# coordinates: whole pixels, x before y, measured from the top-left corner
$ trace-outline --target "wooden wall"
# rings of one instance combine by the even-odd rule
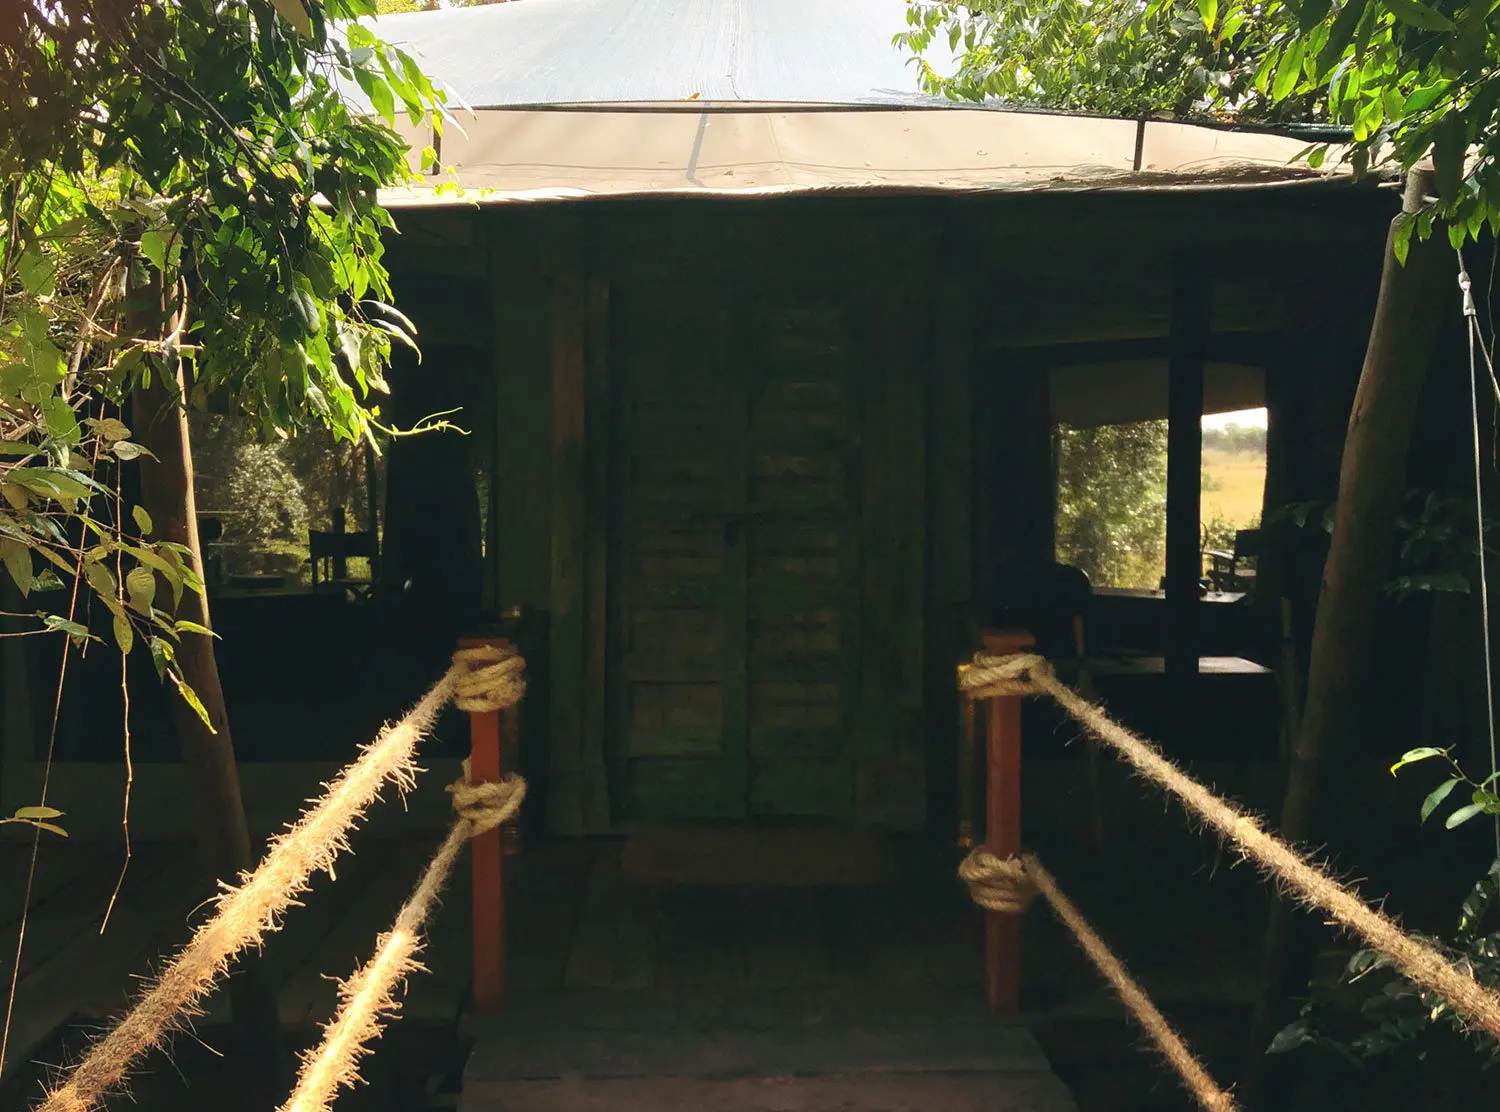
[[[424,342],[471,349],[492,371],[493,435],[496,482],[488,600],[500,610],[519,605],[547,611],[550,638],[545,681],[550,699],[547,802],[551,829],[572,834],[611,828],[607,638],[611,498],[609,321],[612,290],[620,287],[811,282],[859,292],[874,357],[864,372],[864,543],[869,554],[862,573],[863,745],[851,801],[854,818],[902,827],[945,825],[952,798],[952,676],[994,563],[1008,549],[1051,555],[1051,480],[1045,368],[1062,351],[1090,343],[1107,357],[1110,344],[1165,342],[1170,332],[1170,260],[1197,251],[1214,262],[1209,331],[1210,348],[1285,352],[1280,338],[1317,333],[1319,316],[1349,297],[1346,278],[1364,269],[1395,202],[1376,190],[1302,189],[1159,195],[1049,195],[943,200],[917,198],[622,202],[405,212],[387,254],[401,299],[423,330]]]

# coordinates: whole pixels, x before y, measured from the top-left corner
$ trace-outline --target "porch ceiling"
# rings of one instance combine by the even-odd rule
[[[1176,123],[986,109],[812,108],[790,106],[680,105],[672,106],[483,110],[462,119],[464,135],[449,125],[440,141],[441,162],[454,170],[459,191],[442,187],[454,174],[433,175],[418,186],[384,192],[381,203],[393,207],[661,196],[723,197],[821,193],[969,193],[1048,190],[1242,188],[1350,180],[1348,173],[1315,171],[1292,163],[1307,144],[1300,138]],[[414,153],[434,142],[428,125],[403,129]]]

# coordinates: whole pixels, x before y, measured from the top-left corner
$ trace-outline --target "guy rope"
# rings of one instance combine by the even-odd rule
[[[1174,795],[1190,815],[1208,825],[1269,877],[1388,957],[1408,979],[1446,999],[1463,1021],[1500,1040],[1500,994],[1484,986],[1429,945],[1405,933],[1391,918],[1371,907],[1309,857],[1266,830],[1257,817],[1225,801],[1173,764],[1151,743],[1139,738],[1058,679],[1047,659],[1029,652],[998,656],[981,653],[959,671],[959,689],[970,698],[1047,695],[1080,724],[1124,759],[1138,775]],[[959,870],[977,904],[994,910],[1019,911],[1039,892],[1080,944],[1205,1109],[1222,1112],[1236,1107],[1229,1095],[1218,1088],[1123,967],[1032,856],[1003,860],[979,847],[964,861]]]
[[[123,1078],[136,1057],[158,1045],[183,1018],[200,1013],[199,1004],[235,958],[278,928],[280,919],[318,871],[330,872],[338,855],[348,848],[348,835],[389,782],[404,790],[416,782],[415,750],[450,701],[466,712],[489,712],[514,706],[524,694],[524,661],[511,649],[485,645],[456,652],[451,668],[400,721],[386,727],[284,834],[274,839],[257,869],[218,896],[213,913],[130,1010],[44,1098],[38,1112],[88,1112]],[[283,1109],[304,1112],[327,1108],[338,1088],[354,1080],[357,1059],[380,1032],[383,1018],[395,1009],[393,990],[416,965],[422,928],[466,840],[503,823],[518,810],[526,789],[519,776],[480,786],[468,783],[466,778],[452,787],[456,816],[450,831],[390,930],[378,940],[375,957],[341,985],[339,1011],[324,1030],[323,1044],[305,1056],[297,1086]]]

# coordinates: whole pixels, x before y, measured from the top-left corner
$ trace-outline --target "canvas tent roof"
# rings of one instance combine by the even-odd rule
[[[850,105],[907,105],[932,101],[920,93],[910,56],[892,45],[892,36],[905,29],[906,0],[514,0],[508,3],[388,16],[377,21],[382,37],[396,43],[408,42],[421,49],[423,66],[455,88],[473,108],[678,102],[693,98],[714,102]],[[933,59],[940,67],[952,64],[945,51]]]
[[[836,190],[950,192],[1051,188],[1138,188],[1276,184],[1320,175],[1289,165],[1307,141],[1291,137],[1178,124],[958,106],[920,93],[910,57],[890,41],[905,25],[906,0],[514,0],[510,3],[381,17],[375,24],[382,37],[413,50],[426,70],[477,110],[435,140],[430,127],[398,123],[416,153],[431,144],[457,173],[462,195],[433,188],[452,177],[440,171],[419,188],[389,191],[382,199],[391,206],[669,195],[748,195]],[[940,70],[954,65],[949,55],[929,57]]]

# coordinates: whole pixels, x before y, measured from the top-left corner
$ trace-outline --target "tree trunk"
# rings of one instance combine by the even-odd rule
[[[187,703],[174,695],[172,701],[184,773],[190,793],[196,833],[207,868],[216,879],[230,882],[254,865],[232,743],[212,637],[185,633],[176,654],[184,678],[200,699],[214,728],[210,730]],[[202,577],[203,563],[196,517],[192,459],[186,411],[180,403],[183,388],[179,370],[175,384],[162,383],[159,375],[134,395],[135,436],[157,459],[141,458],[142,501],[152,520],[154,538],[180,543],[190,549],[192,569]],[[261,1061],[279,1063],[279,1027],[274,992],[255,953],[242,956],[231,973],[229,987],[235,1035]],[[206,598],[186,590],[176,616],[212,628]]]
[[[1441,228],[1425,243],[1413,237],[1405,267],[1394,258],[1395,221],[1388,236],[1381,284],[1365,358],[1344,445],[1334,525],[1316,610],[1303,717],[1293,744],[1280,822],[1282,836],[1295,843],[1308,838],[1323,753],[1342,751],[1359,729],[1374,650],[1375,621],[1383,584],[1391,575],[1396,519],[1405,488],[1406,461],[1418,403],[1443,316],[1443,297],[1449,293],[1451,257]],[[1249,1108],[1255,1105],[1266,1045],[1274,1032],[1278,1002],[1287,995],[1291,947],[1294,907],[1284,898],[1273,901],[1263,944],[1260,994],[1254,1014],[1241,1091]],[[1430,171],[1416,171],[1408,177],[1403,209],[1415,212],[1432,188]]]

